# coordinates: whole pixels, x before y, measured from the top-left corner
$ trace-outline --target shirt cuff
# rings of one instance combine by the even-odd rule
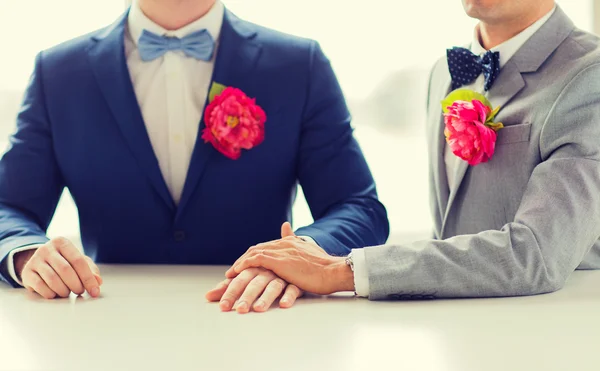
[[[354,268],[354,279],[356,295],[362,297],[369,298],[369,291],[370,291],[368,274],[366,264],[366,260],[365,253],[363,249],[352,249],[352,256]]]
[[[17,248],[10,251],[7,258],[7,264],[8,272],[10,276],[15,282],[21,286],[23,286],[22,281],[17,276],[14,264],[14,257],[17,253],[38,248],[43,245],[35,244],[37,245],[30,245]]]

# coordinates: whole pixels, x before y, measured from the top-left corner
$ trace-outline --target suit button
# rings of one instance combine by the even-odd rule
[[[184,231],[179,230],[174,232],[174,238],[176,242],[180,242],[184,241],[186,236]]]

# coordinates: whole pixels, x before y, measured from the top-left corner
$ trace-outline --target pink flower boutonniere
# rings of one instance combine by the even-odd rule
[[[264,139],[264,125],[266,121],[266,115],[262,108],[255,103],[255,99],[251,99],[239,89],[213,83],[209,95],[209,104],[204,114],[205,127],[202,134],[202,138],[206,143],[210,142],[217,150],[230,159],[236,160],[240,158],[242,149],[249,150],[262,143]]]
[[[442,102],[445,126],[444,132],[446,140],[452,151],[456,156],[466,161],[473,166],[486,162],[491,159],[494,153],[497,136],[496,132],[504,127],[502,123],[494,123],[493,120],[501,107],[493,109],[491,103],[481,94],[465,89],[459,89],[449,94]]]

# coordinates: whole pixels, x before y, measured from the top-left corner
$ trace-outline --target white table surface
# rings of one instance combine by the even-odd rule
[[[412,302],[371,302],[344,294],[327,298],[315,297],[302,299],[293,309],[283,310],[274,307],[267,313],[242,315],[220,312],[217,305],[205,302],[204,293],[221,279],[225,267],[121,266],[101,266],[105,282],[102,297],[96,300],[87,297],[45,301],[21,290],[12,289],[0,284],[0,370],[255,370],[259,371],[280,370],[333,370],[503,371],[538,370],[543,371],[600,370],[600,272],[576,272],[563,290],[553,294],[519,298]]]

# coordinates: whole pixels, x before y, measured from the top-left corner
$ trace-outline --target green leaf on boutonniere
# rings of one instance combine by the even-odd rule
[[[213,82],[210,89],[209,94],[209,103],[213,101],[216,96],[221,94],[227,87],[224,85],[214,82]]]
[[[465,89],[458,89],[451,92],[442,102],[442,108],[444,113],[448,113],[448,107],[452,106],[453,103],[457,101],[465,101],[470,102],[473,100],[478,100],[482,103],[487,106],[492,110],[492,105],[485,96],[481,94],[471,90]]]
[[[498,123],[489,122],[485,123],[485,127],[486,126],[497,132],[499,130],[503,128],[504,127],[502,123]]]
[[[486,124],[487,123],[492,123],[493,121],[500,109],[500,106],[497,107],[491,111],[490,115],[488,116]]]

